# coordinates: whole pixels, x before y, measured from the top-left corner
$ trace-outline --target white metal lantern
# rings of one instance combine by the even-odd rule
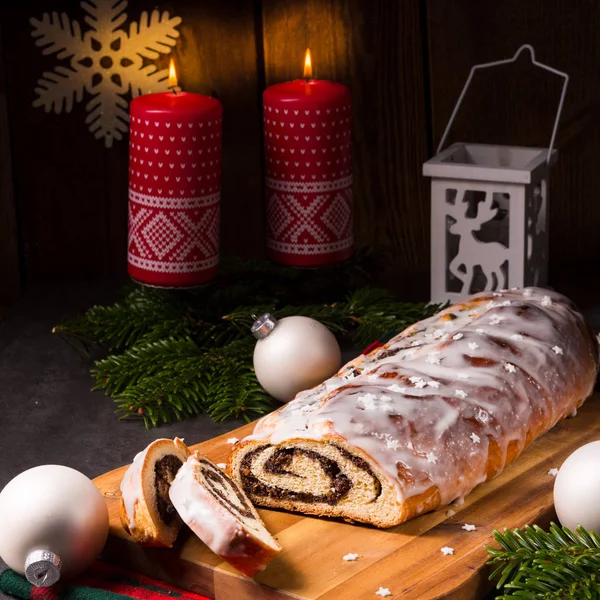
[[[456,302],[473,293],[507,288],[546,284],[548,265],[548,174],[550,165],[555,162],[557,154],[553,147],[568,82],[568,75],[536,61],[533,47],[524,44],[511,59],[476,65],[472,68],[438,147],[437,154],[423,165],[423,175],[431,177],[431,302]],[[525,49],[530,51],[532,63],[564,78],[564,82],[549,148],[538,148],[468,143],[457,143],[442,151],[448,133],[476,70],[514,62]]]

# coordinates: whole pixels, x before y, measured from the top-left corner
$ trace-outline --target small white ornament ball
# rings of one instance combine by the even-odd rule
[[[42,465],[23,472],[10,481],[0,493],[0,556],[11,569],[27,577],[30,582],[39,587],[46,587],[61,579],[68,579],[84,571],[100,554],[108,537],[109,527],[109,517],[106,503],[100,491],[90,479],[77,470],[62,465]]]
[[[561,466],[555,480],[554,487],[554,504],[558,519],[561,525],[575,531],[580,524],[586,529],[600,533],[600,440],[583,445],[571,454]]]
[[[302,316],[285,317],[279,320],[268,314],[257,319],[252,330],[258,341],[255,347],[253,361],[255,371],[258,381],[268,393],[281,402],[289,402],[301,391],[314,387],[335,374],[341,368],[341,351],[335,335],[323,324],[313,319]]]

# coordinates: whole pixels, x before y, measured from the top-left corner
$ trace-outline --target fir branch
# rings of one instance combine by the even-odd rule
[[[241,416],[250,421],[249,414],[263,415],[279,404],[258,385],[252,366],[252,355],[256,341],[249,331],[256,316],[269,311],[279,319],[294,315],[304,315],[320,321],[339,337],[351,335],[355,344],[364,347],[382,336],[390,337],[414,322],[438,312],[440,306],[399,302],[387,291],[366,286],[369,274],[375,272],[367,253],[359,254],[352,261],[319,269],[295,269],[264,261],[223,261],[220,276],[211,283],[194,290],[169,290],[133,284],[126,286],[119,301],[109,306],[94,306],[83,315],[57,325],[53,331],[89,357],[93,349],[103,352],[104,358],[96,362],[92,373],[96,380],[95,389],[102,389],[115,400],[120,418],[141,418],[150,427],[206,412],[216,421]]]
[[[443,305],[419,303],[405,303],[395,300],[389,292],[375,288],[363,288],[352,293],[343,301],[330,304],[308,305],[297,306],[293,305],[278,307],[274,304],[253,306],[242,306],[222,318],[234,324],[241,330],[248,330],[252,324],[255,315],[271,312],[278,318],[294,315],[302,315],[318,320],[336,334],[346,334],[353,331],[353,342],[358,346],[366,346],[381,336],[398,333],[414,322],[433,315],[441,309]]]
[[[486,547],[490,557],[488,564],[497,566],[490,576],[490,580],[499,577],[496,588],[505,592],[496,599],[501,600],[518,597],[533,600],[598,598],[600,587],[600,536],[594,532],[589,532],[580,526],[573,532],[567,528],[551,523],[548,533],[536,525],[510,530],[505,529],[504,533],[494,530],[494,538],[501,548]]]
[[[249,421],[248,413],[263,414],[273,409],[276,403],[260,386],[251,367],[253,347],[253,338],[249,336],[244,340],[239,340],[219,349],[203,350],[190,338],[173,338],[140,344],[119,355],[112,355],[96,363],[96,367],[92,372],[96,379],[95,389],[102,389],[117,402],[120,418],[143,417],[147,427],[151,427],[207,412],[215,420],[224,420],[231,417],[243,416]]]

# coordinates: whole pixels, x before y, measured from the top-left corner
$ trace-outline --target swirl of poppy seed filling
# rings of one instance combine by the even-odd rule
[[[228,510],[240,518],[255,520],[251,506],[241,490],[236,484],[219,469],[214,467],[210,462],[202,458],[197,461],[201,464],[197,468],[196,477],[204,479],[206,488],[216,500]],[[232,498],[237,499],[237,504],[232,501]]]
[[[182,465],[182,461],[174,455],[165,455],[154,464],[154,483],[157,509],[161,519],[166,525],[170,525],[176,517],[176,512],[169,498],[169,488],[179,469]]]
[[[294,447],[288,448],[279,448],[265,461],[264,468],[267,473],[301,478],[303,476],[290,470],[294,456],[301,455],[318,462],[324,472],[329,478],[331,483],[330,490],[325,494],[314,494],[304,491],[296,491],[283,488],[262,482],[252,472],[253,459],[272,445],[262,445],[245,455],[240,465],[240,474],[243,488],[248,494],[265,497],[310,503],[326,503],[333,506],[346,496],[353,486],[352,482],[348,476],[343,473],[335,461],[312,450]],[[339,446],[334,446],[340,453],[357,467],[362,470],[373,479],[375,494],[370,502],[374,502],[381,494],[381,484],[366,461],[352,454]]]

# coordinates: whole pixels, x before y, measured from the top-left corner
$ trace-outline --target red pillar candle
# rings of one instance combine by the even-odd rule
[[[128,271],[131,277],[141,283],[163,287],[193,287],[207,282],[217,275],[219,260],[219,224],[221,159],[222,105],[214,98],[192,93],[172,91],[138,96],[130,104],[129,208]]]
[[[306,267],[330,265],[348,259],[353,253],[352,155],[351,144],[351,95],[348,88],[338,83],[308,78],[274,85],[267,88],[263,95],[266,172],[267,229],[267,251],[270,258],[279,263],[293,266]]]

